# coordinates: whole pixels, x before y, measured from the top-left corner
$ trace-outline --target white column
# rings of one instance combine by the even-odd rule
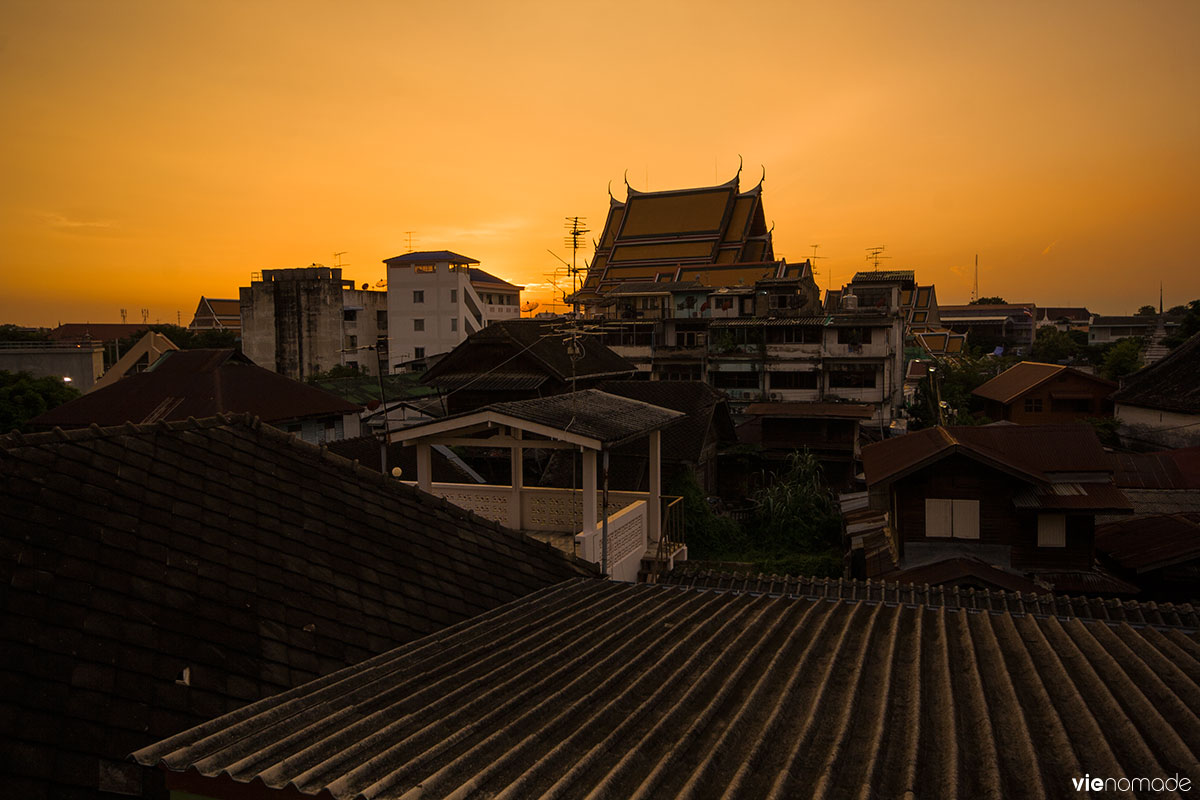
[[[655,545],[660,540],[662,519],[661,506],[661,431],[656,430],[649,435],[649,490],[648,507],[649,523],[648,528],[650,544]]]
[[[596,450],[583,449],[582,496],[582,531],[590,533],[595,531],[597,520],[597,497]]]
[[[416,445],[417,463],[417,483],[419,488],[427,492],[431,492],[431,448],[429,444],[425,443],[420,443]]]
[[[508,527],[517,530],[521,529],[522,523],[523,466],[523,448],[519,445],[515,444],[510,447],[511,461],[511,481],[512,489],[508,507]],[[519,441],[522,437],[522,430],[510,429],[511,436]]]

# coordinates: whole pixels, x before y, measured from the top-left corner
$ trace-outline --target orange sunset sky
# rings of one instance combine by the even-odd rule
[[[849,2],[297,2],[3,0],[0,4],[0,270],[0,321],[37,326],[69,321],[117,322],[123,306],[134,322],[147,307],[152,321],[189,323],[200,295],[233,298],[255,270],[345,261],[345,277],[372,284],[384,276],[383,259],[413,249],[449,249],[478,259],[490,271],[538,291],[563,255],[563,217],[585,215],[597,235],[607,208],[606,186],[624,198],[623,173],[635,188],[657,190],[725,182],[744,155],[743,186],[754,185],[765,165],[764,203],[778,255],[799,262],[819,243],[818,282],[839,284],[865,265],[865,248],[886,244],[887,268],[913,268],[945,304],[969,300],[973,256],[980,254],[980,293],[1046,305],[1086,305],[1096,313],[1128,313],[1157,299],[1161,279],[1168,307],[1200,296],[1200,2],[1165,1]]]

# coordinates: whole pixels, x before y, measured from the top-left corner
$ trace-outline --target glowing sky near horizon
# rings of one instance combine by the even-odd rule
[[[865,265],[865,248],[885,244],[888,268],[914,268],[921,283],[935,283],[942,304],[968,301],[974,254],[979,253],[981,294],[1116,314],[1157,302],[1160,279],[1168,307],[1200,296],[1200,269],[1193,239],[1200,210],[1200,2],[804,2],[558,3],[244,2],[7,0],[0,8],[0,321],[39,326],[71,321],[118,322],[121,307],[161,322],[189,321],[200,296],[233,297],[254,271],[344,260],[346,278],[373,283],[384,276],[383,259],[414,249],[448,249],[479,259],[489,271],[539,291],[563,256],[563,217],[585,215],[597,236],[608,205],[607,184],[623,199],[625,170],[634,188],[657,190],[723,182],[744,155],[743,185],[754,185],[765,165],[764,204],[778,255],[800,262],[819,244],[818,282],[838,285]]]

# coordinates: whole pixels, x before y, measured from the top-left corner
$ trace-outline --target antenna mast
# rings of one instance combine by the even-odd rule
[[[886,249],[885,246],[877,246],[866,248],[868,254],[866,258],[867,261],[872,263],[875,271],[878,271],[879,267],[879,261],[882,259],[888,259],[892,257],[882,255],[883,251]]]
[[[579,269],[577,261],[578,252],[581,248],[581,238],[590,231],[586,227],[586,217],[573,216],[565,218],[565,227],[568,235],[564,238],[564,243],[571,248],[572,254],[571,268],[573,303],[573,312],[577,318],[579,310],[578,301],[574,296],[578,293],[580,287],[578,280]]]
[[[978,254],[975,254],[974,276],[974,280],[971,298],[971,303],[975,303],[979,298],[978,275]]]
[[[410,253],[414,252],[413,247],[413,235],[414,231],[404,231],[407,241],[407,248],[406,252]]]

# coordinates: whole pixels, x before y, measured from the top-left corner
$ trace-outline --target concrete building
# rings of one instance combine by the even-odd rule
[[[375,349],[380,333],[387,333],[387,292],[371,291],[366,283],[361,290],[355,289],[353,281],[343,279],[341,269],[314,265],[308,268],[267,270],[253,276],[250,287],[240,287],[243,352],[254,362],[293,379],[302,380],[340,365],[355,367],[369,374],[377,374],[379,362],[388,363]]]
[[[10,342],[0,343],[0,370],[11,372],[27,371],[37,377],[54,377],[62,380],[82,392],[87,392],[104,373],[104,350],[102,342],[85,340],[78,342],[62,341],[40,342]]]
[[[387,320],[390,360],[393,371],[410,368],[411,363],[451,351],[468,336],[495,321],[520,318],[520,293],[523,289],[475,267],[477,260],[448,251],[421,251],[386,259],[388,289]]]

